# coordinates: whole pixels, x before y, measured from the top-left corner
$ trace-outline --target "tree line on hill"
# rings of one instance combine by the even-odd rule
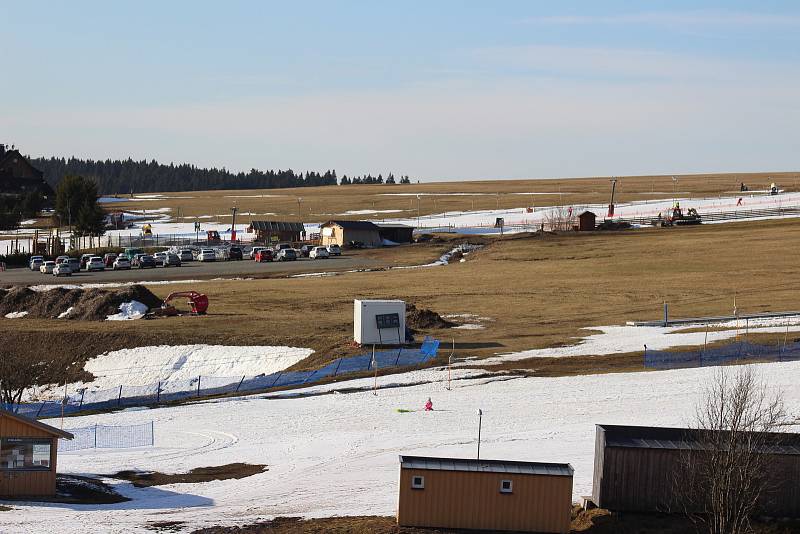
[[[188,164],[163,164],[153,160],[100,160],[50,157],[46,158],[30,158],[30,163],[42,171],[47,182],[55,188],[64,176],[81,176],[92,179],[97,185],[98,191],[105,194],[123,194],[174,191],[187,191],[233,189],[269,189],[337,185],[339,181],[335,170],[329,170],[322,173],[314,171],[298,172],[291,170],[253,170],[235,173],[223,168],[201,168]],[[385,180],[381,174],[377,178],[369,174],[350,178],[343,176],[340,184],[391,184],[398,183],[392,173]],[[399,179],[399,183],[411,183],[407,175]]]

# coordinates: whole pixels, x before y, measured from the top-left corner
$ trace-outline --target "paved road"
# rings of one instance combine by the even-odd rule
[[[133,269],[129,271],[80,272],[68,277],[56,277],[22,268],[14,268],[0,273],[0,284],[26,285],[64,283],[72,283],[76,284],[93,283],[180,280],[198,280],[218,278],[251,277],[266,277],[324,271],[357,269],[377,267],[381,265],[377,260],[362,256],[357,253],[351,253],[347,255],[321,260],[312,260],[305,258],[290,262],[257,263],[251,260],[210,262],[206,263],[188,262],[179,267],[144,269]]]

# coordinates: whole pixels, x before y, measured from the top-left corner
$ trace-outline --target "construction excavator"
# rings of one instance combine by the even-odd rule
[[[181,312],[173,305],[170,302],[176,298],[185,297],[190,308],[189,313],[194,316],[205,315],[208,309],[209,303],[208,297],[204,294],[194,291],[186,291],[184,292],[174,292],[169,294],[163,302],[160,308],[150,313],[154,317],[169,317],[181,315]]]

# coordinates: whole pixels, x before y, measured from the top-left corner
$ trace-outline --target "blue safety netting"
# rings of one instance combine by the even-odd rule
[[[273,388],[311,384],[325,378],[386,368],[415,366],[424,364],[435,358],[440,344],[439,340],[426,337],[419,348],[400,348],[389,350],[381,350],[356,356],[337,359],[319,369],[307,371],[283,371],[267,375],[226,377],[199,376],[189,379],[174,380],[141,386],[122,385],[106,390],[84,390],[69,396],[63,402],[52,401],[5,406],[3,408],[34,418],[58,417],[63,413],[69,414],[90,410],[103,410],[129,406],[149,405],[212,395],[265,390]]]
[[[795,343],[771,345],[761,345],[744,342],[737,342],[731,344],[710,348],[706,350],[680,351],[664,351],[646,350],[644,357],[645,367],[663,369],[714,366],[737,362],[780,361],[789,361],[800,360],[800,343]]]

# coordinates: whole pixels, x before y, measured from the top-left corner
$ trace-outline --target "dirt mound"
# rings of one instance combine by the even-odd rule
[[[136,300],[152,308],[160,306],[161,300],[144,286],[135,285],[118,289],[104,289],[56,288],[44,291],[34,291],[26,287],[13,287],[7,290],[0,289],[0,316],[15,312],[28,312],[26,317],[37,318],[58,318],[62,313],[71,312],[64,318],[88,321],[105,320],[107,316],[118,312],[120,304]]]
[[[438,313],[428,309],[418,308],[413,304],[407,304],[406,315],[406,326],[414,330],[420,329],[443,328],[449,328],[457,325],[443,318]]]

